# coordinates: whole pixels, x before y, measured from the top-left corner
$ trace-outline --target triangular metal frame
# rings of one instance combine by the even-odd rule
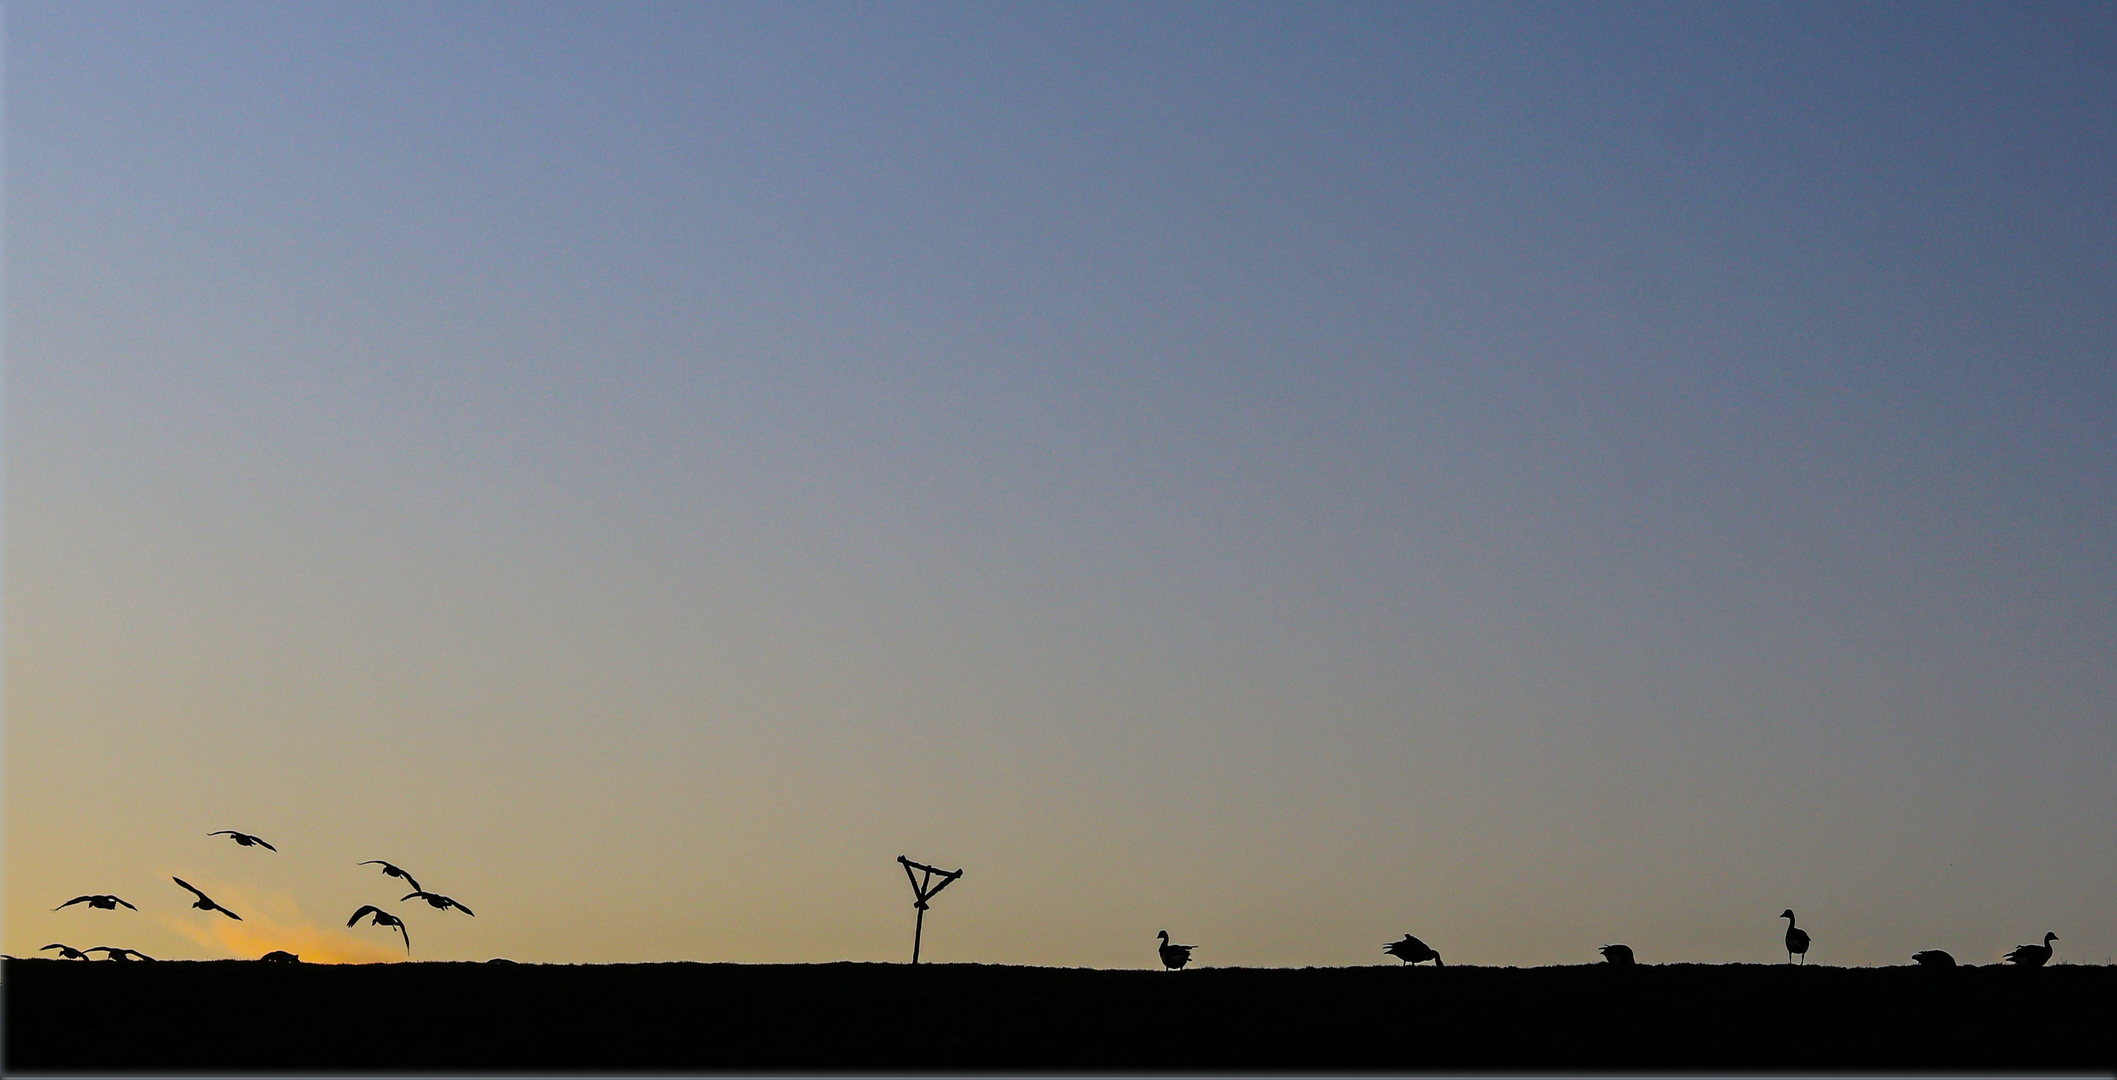
[[[903,866],[915,894],[915,907],[918,913],[915,925],[915,933],[912,963],[917,965],[923,931],[923,917],[929,905],[930,899],[964,874],[961,869],[950,871],[912,861],[901,855],[896,860]],[[937,885],[933,882],[937,875],[941,878]]]

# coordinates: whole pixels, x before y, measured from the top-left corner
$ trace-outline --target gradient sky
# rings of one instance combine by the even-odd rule
[[[1164,927],[1213,965],[1366,965],[1408,930],[1458,964],[1582,963],[1621,940],[1647,961],[1782,961],[1780,909],[1797,910],[1823,964],[1892,964],[1936,946],[1974,963],[2056,930],[2059,960],[2106,963],[2117,943],[2117,7],[2085,6],[1382,5],[11,5],[6,10],[4,947],[19,957],[52,940],[183,957],[399,958],[394,934],[340,925],[363,902],[403,912],[422,959],[831,961],[904,959],[914,914],[896,855],[968,870],[927,919],[928,960],[1141,967]],[[410,909],[364,859],[381,858],[479,914]],[[172,873],[210,891],[246,922],[187,909]],[[140,913],[47,909],[88,891],[125,895]],[[223,827],[265,835],[277,856],[202,835]]]

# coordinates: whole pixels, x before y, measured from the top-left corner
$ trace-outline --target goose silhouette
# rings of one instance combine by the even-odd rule
[[[1914,953],[1912,958],[1919,966],[1931,968],[1954,968],[1958,966],[1954,957],[1946,951],[1940,950],[1927,950]]]
[[[96,946],[84,951],[91,952],[104,952],[109,959],[115,961],[128,961],[134,958],[144,961],[153,961],[155,958],[129,948],[116,948],[104,946]]]
[[[138,910],[135,906],[113,895],[101,894],[78,896],[51,910],[56,911],[80,903],[88,903],[93,909],[113,910],[120,905],[132,910]]]
[[[172,877],[174,882],[194,894],[197,899],[189,906],[199,909],[209,911],[218,911],[232,919],[242,921],[240,916],[228,909],[219,905],[200,890],[180,878]]]
[[[1789,924],[1785,934],[1784,940],[1789,956],[1789,963],[1793,962],[1794,955],[1799,953],[1805,965],[1805,955],[1809,948],[1811,940],[1809,935],[1795,925],[1795,913],[1790,909],[1786,909],[1780,917],[1788,920]]]
[[[386,876],[400,878],[406,882],[415,890],[421,889],[419,883],[406,871],[384,860],[366,860],[357,865],[367,865],[374,864],[382,866],[382,871]]]
[[[1405,965],[1416,964],[1432,959],[1436,967],[1444,966],[1439,953],[1408,932],[1403,939],[1386,945],[1383,951],[1387,954],[1395,956]]]
[[[452,907],[474,917],[475,913],[465,906],[449,897],[439,894],[422,891],[416,890],[399,899],[401,901],[416,898],[422,899],[432,907],[444,911]]]
[[[1601,946],[1599,950],[1604,957],[1607,963],[1614,966],[1633,966],[1635,962],[1634,952],[1629,946],[1621,944]]]
[[[275,950],[265,954],[259,959],[265,962],[288,963],[301,963],[298,955],[282,950]]]
[[[346,925],[350,928],[365,916],[372,916],[371,925],[395,927],[402,933],[408,955],[409,951],[409,939],[408,930],[401,919],[372,905],[363,905],[353,913]]]
[[[43,947],[38,951],[59,950],[61,959],[71,959],[88,960],[89,958],[83,951],[60,943],[53,943]]]
[[[2041,967],[2051,959],[2053,952],[2050,943],[2058,939],[2055,933],[2047,932],[2041,945],[2031,944],[2020,945],[2006,955],[2005,959],[2008,963],[2023,967]]]
[[[1189,964],[1194,946],[1173,944],[1166,929],[1158,932],[1159,941],[1158,954],[1161,961],[1168,970],[1178,970]]]
[[[219,835],[229,835],[239,846],[260,846],[272,851],[276,852],[276,848],[259,837],[233,830],[220,830],[206,834],[210,836]]]

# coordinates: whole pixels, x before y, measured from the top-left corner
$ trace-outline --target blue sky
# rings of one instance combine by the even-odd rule
[[[908,920],[895,855],[967,868],[926,945],[935,960],[1139,964],[1164,925],[1211,963],[1363,964],[1407,930],[1467,963],[1577,963],[1624,939],[1646,960],[1773,960],[1779,909],[1800,910],[1827,963],[1895,963],[1928,946],[1976,959],[2055,929],[2083,961],[2112,951],[2114,698],[2117,21],[2105,7],[1561,6],[11,6],[7,9],[6,842],[8,951],[65,938],[57,900],[207,873],[279,907],[287,934],[377,898],[359,858],[452,870],[479,917],[412,931],[442,959],[894,959]],[[148,916],[138,947],[218,956],[264,943],[203,940]],[[268,865],[201,844],[218,827],[266,834],[288,857]]]

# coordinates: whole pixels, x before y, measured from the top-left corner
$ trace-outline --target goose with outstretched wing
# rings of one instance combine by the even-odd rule
[[[453,908],[463,911],[465,914],[475,916],[475,913],[465,906],[451,898],[440,894],[416,890],[399,899],[401,901],[416,898],[422,899],[432,907],[443,911]]]
[[[419,890],[421,886],[409,873],[389,862],[382,860],[366,860],[357,865],[380,865],[384,874],[389,877],[399,878],[405,881],[415,890]]]
[[[260,846],[268,850],[276,852],[276,847],[257,836],[233,830],[220,830],[206,834],[210,836],[217,835],[228,835],[240,846]]]
[[[196,887],[191,885],[180,878],[172,877],[175,883],[194,894],[196,898],[191,907],[208,911],[218,911],[232,919],[241,921],[241,916],[218,904]]]
[[[410,946],[408,930],[401,919],[372,905],[363,905],[353,913],[346,925],[350,928],[366,916],[372,916],[370,925],[395,927],[403,937],[408,955]]]
[[[112,910],[121,905],[132,910],[138,910],[135,906],[113,895],[103,894],[78,896],[52,909],[56,911],[85,901],[93,909]]]

